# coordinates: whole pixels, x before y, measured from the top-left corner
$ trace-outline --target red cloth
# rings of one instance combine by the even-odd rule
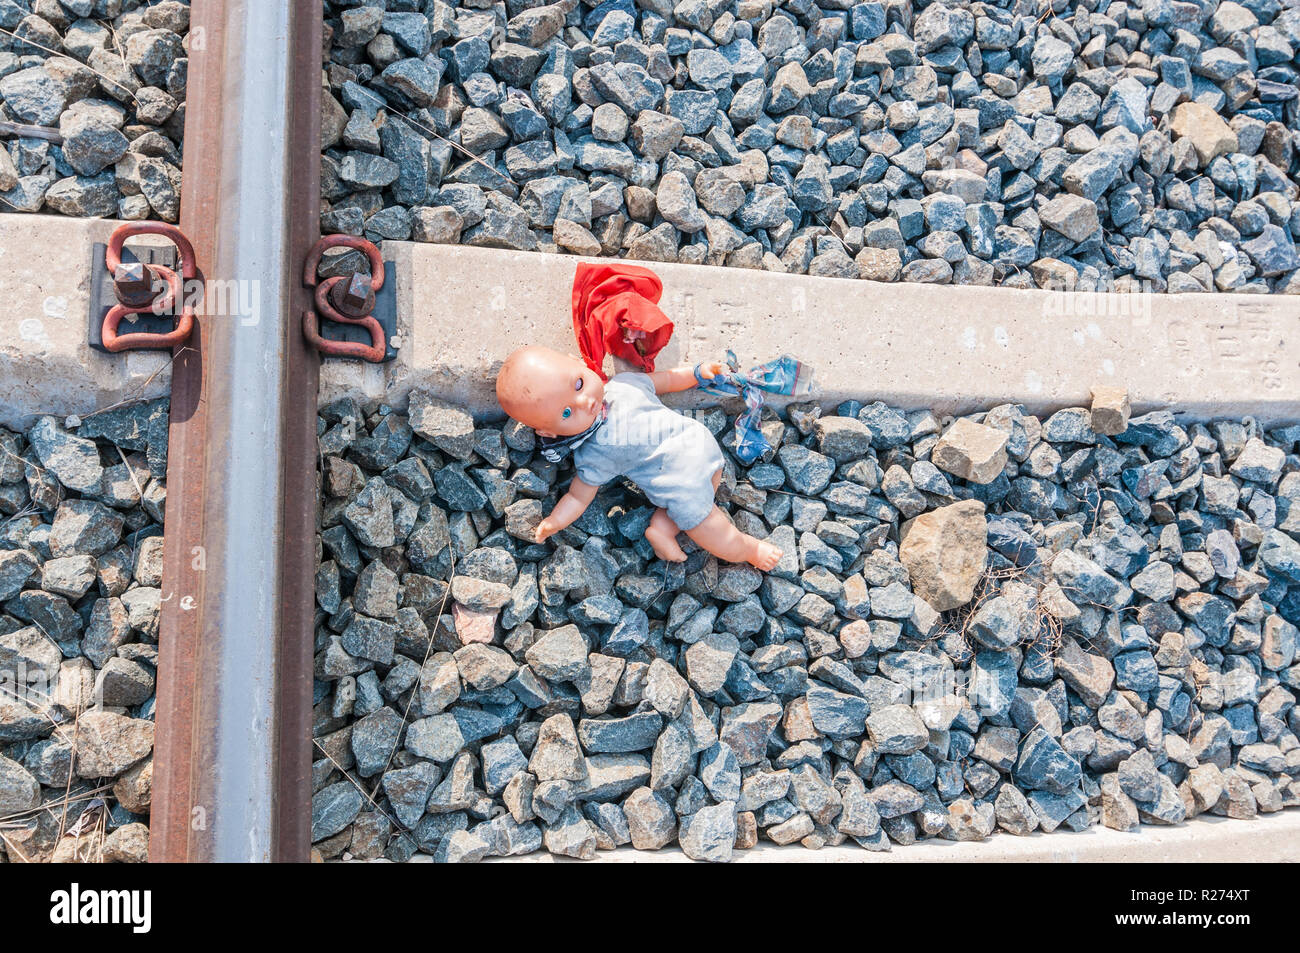
[[[574,327],[580,350],[586,364],[604,379],[609,379],[603,370],[604,357],[609,353],[625,360],[647,372],[653,372],[655,356],[668,343],[674,325],[657,305],[662,295],[662,283],[654,273],[645,268],[629,265],[579,263],[575,274],[572,301]]]

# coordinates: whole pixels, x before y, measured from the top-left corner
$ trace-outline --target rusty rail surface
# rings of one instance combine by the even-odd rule
[[[309,858],[314,532],[316,519],[315,436],[318,357],[304,342],[297,317],[312,301],[300,278],[301,263],[319,236],[319,155],[322,7],[298,0],[194,0],[192,35],[202,35],[203,47],[191,50],[181,222],[209,282],[250,282],[257,316],[213,314],[206,306],[189,341],[176,350],[173,373],[166,529],[151,837],[151,861],[305,861]]]

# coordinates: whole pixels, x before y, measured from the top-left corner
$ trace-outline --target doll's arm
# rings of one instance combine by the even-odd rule
[[[664,371],[654,372],[649,375],[657,394],[673,393],[695,388],[697,384],[693,366],[686,366]],[[708,380],[725,371],[727,367],[721,362],[704,362],[699,365],[701,378]]]
[[[539,543],[543,542],[552,535],[564,529],[580,517],[595,497],[598,487],[588,485],[575,476],[572,480],[566,493],[559,500],[549,515],[540,522],[535,533],[535,539]]]

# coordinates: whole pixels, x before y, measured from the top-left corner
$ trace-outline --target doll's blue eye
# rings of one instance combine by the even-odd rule
[[[583,387],[584,382],[582,378],[579,378],[575,383],[575,391],[581,391]]]
[[[565,407],[562,413],[562,419],[568,419],[571,415],[571,408]]]

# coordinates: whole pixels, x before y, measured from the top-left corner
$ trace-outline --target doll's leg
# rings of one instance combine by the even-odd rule
[[[715,506],[709,516],[697,526],[687,532],[688,536],[702,548],[723,560],[733,562],[747,562],[761,570],[768,571],[775,567],[782,555],[782,551],[773,544],[759,540],[740,531],[720,508]]]
[[[676,537],[681,531],[664,508],[660,507],[655,512],[645,533],[646,538],[659,558],[672,562],[682,562],[688,557],[676,541]],[[715,494],[722,478],[722,472],[719,468],[712,477],[712,486]]]
[[[676,541],[679,529],[663,508],[657,508],[644,534],[659,559],[671,562],[682,562],[688,557]]]

